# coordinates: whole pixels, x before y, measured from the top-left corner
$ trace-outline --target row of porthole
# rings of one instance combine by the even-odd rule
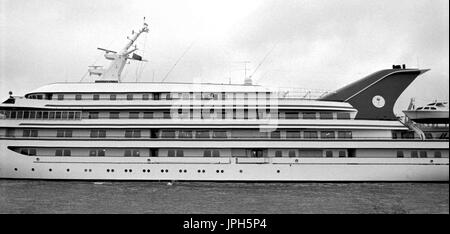
[[[92,172],[92,169],[84,169],[84,172]],[[216,173],[224,173],[224,170],[216,170]],[[179,172],[182,173],[187,173],[187,170],[181,170],[180,168]],[[144,174],[145,172],[150,173],[150,169],[145,170],[144,168],[143,170]],[[166,169],[162,169],[161,172],[162,173],[166,172],[167,174],[168,170]],[[110,172],[114,172],[114,169],[108,169],[105,171]],[[132,169],[126,169],[123,171],[128,172],[132,172]],[[205,170],[199,170],[196,172],[201,173],[205,173]],[[35,169],[33,168],[31,168],[31,171],[35,171]],[[275,172],[279,173],[282,171],[278,170]],[[18,168],[14,168],[15,171],[18,171]],[[243,173],[243,170],[239,170],[240,173]],[[69,170],[71,169],[66,169],[67,172],[71,171]],[[50,167],[49,171],[51,172],[52,170]]]

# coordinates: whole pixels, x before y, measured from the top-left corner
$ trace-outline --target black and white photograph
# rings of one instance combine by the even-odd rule
[[[276,229],[274,223],[258,215],[302,214],[449,214],[449,1],[443,0],[84,0],[0,0],[0,214],[178,214],[180,218],[165,222],[182,231],[264,231]],[[219,214],[245,215],[246,218],[224,217]],[[213,216],[188,216],[206,213]]]

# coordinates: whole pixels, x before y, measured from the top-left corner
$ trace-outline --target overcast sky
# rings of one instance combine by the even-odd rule
[[[5,98],[10,90],[20,95],[46,84],[57,82],[79,82],[85,74],[89,65],[109,65],[97,47],[119,50],[124,46],[132,29],[138,30],[142,23],[142,17],[146,16],[151,31],[138,39],[139,54],[150,61],[144,64],[133,62],[127,66],[122,74],[124,81],[161,81],[183,53],[187,52],[167,78],[167,82],[182,82],[197,81],[221,83],[244,83],[244,65],[240,61],[249,61],[247,75],[251,74],[267,54],[267,58],[252,77],[259,85],[334,90],[378,70],[389,68],[394,64],[405,64],[409,67],[427,68],[432,70],[415,80],[402,95],[396,105],[396,110],[406,108],[411,97],[415,97],[419,103],[439,99],[448,100],[449,70],[449,0],[282,0],[182,0],[178,1],[92,0],[0,0],[0,97]],[[83,81],[93,81],[88,75]]]

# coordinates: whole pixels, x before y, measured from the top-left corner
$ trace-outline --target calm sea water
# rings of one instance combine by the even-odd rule
[[[0,213],[445,213],[449,214],[449,183],[443,183],[223,183],[201,182],[176,182],[169,186],[166,182],[95,182],[61,181],[7,180],[0,180]]]

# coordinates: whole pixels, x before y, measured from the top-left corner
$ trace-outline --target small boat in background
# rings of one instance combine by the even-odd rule
[[[429,124],[436,123],[449,123],[449,109],[447,101],[435,101],[424,106],[422,106],[414,109],[410,109],[403,111],[408,118],[413,121],[417,123],[431,123]]]

